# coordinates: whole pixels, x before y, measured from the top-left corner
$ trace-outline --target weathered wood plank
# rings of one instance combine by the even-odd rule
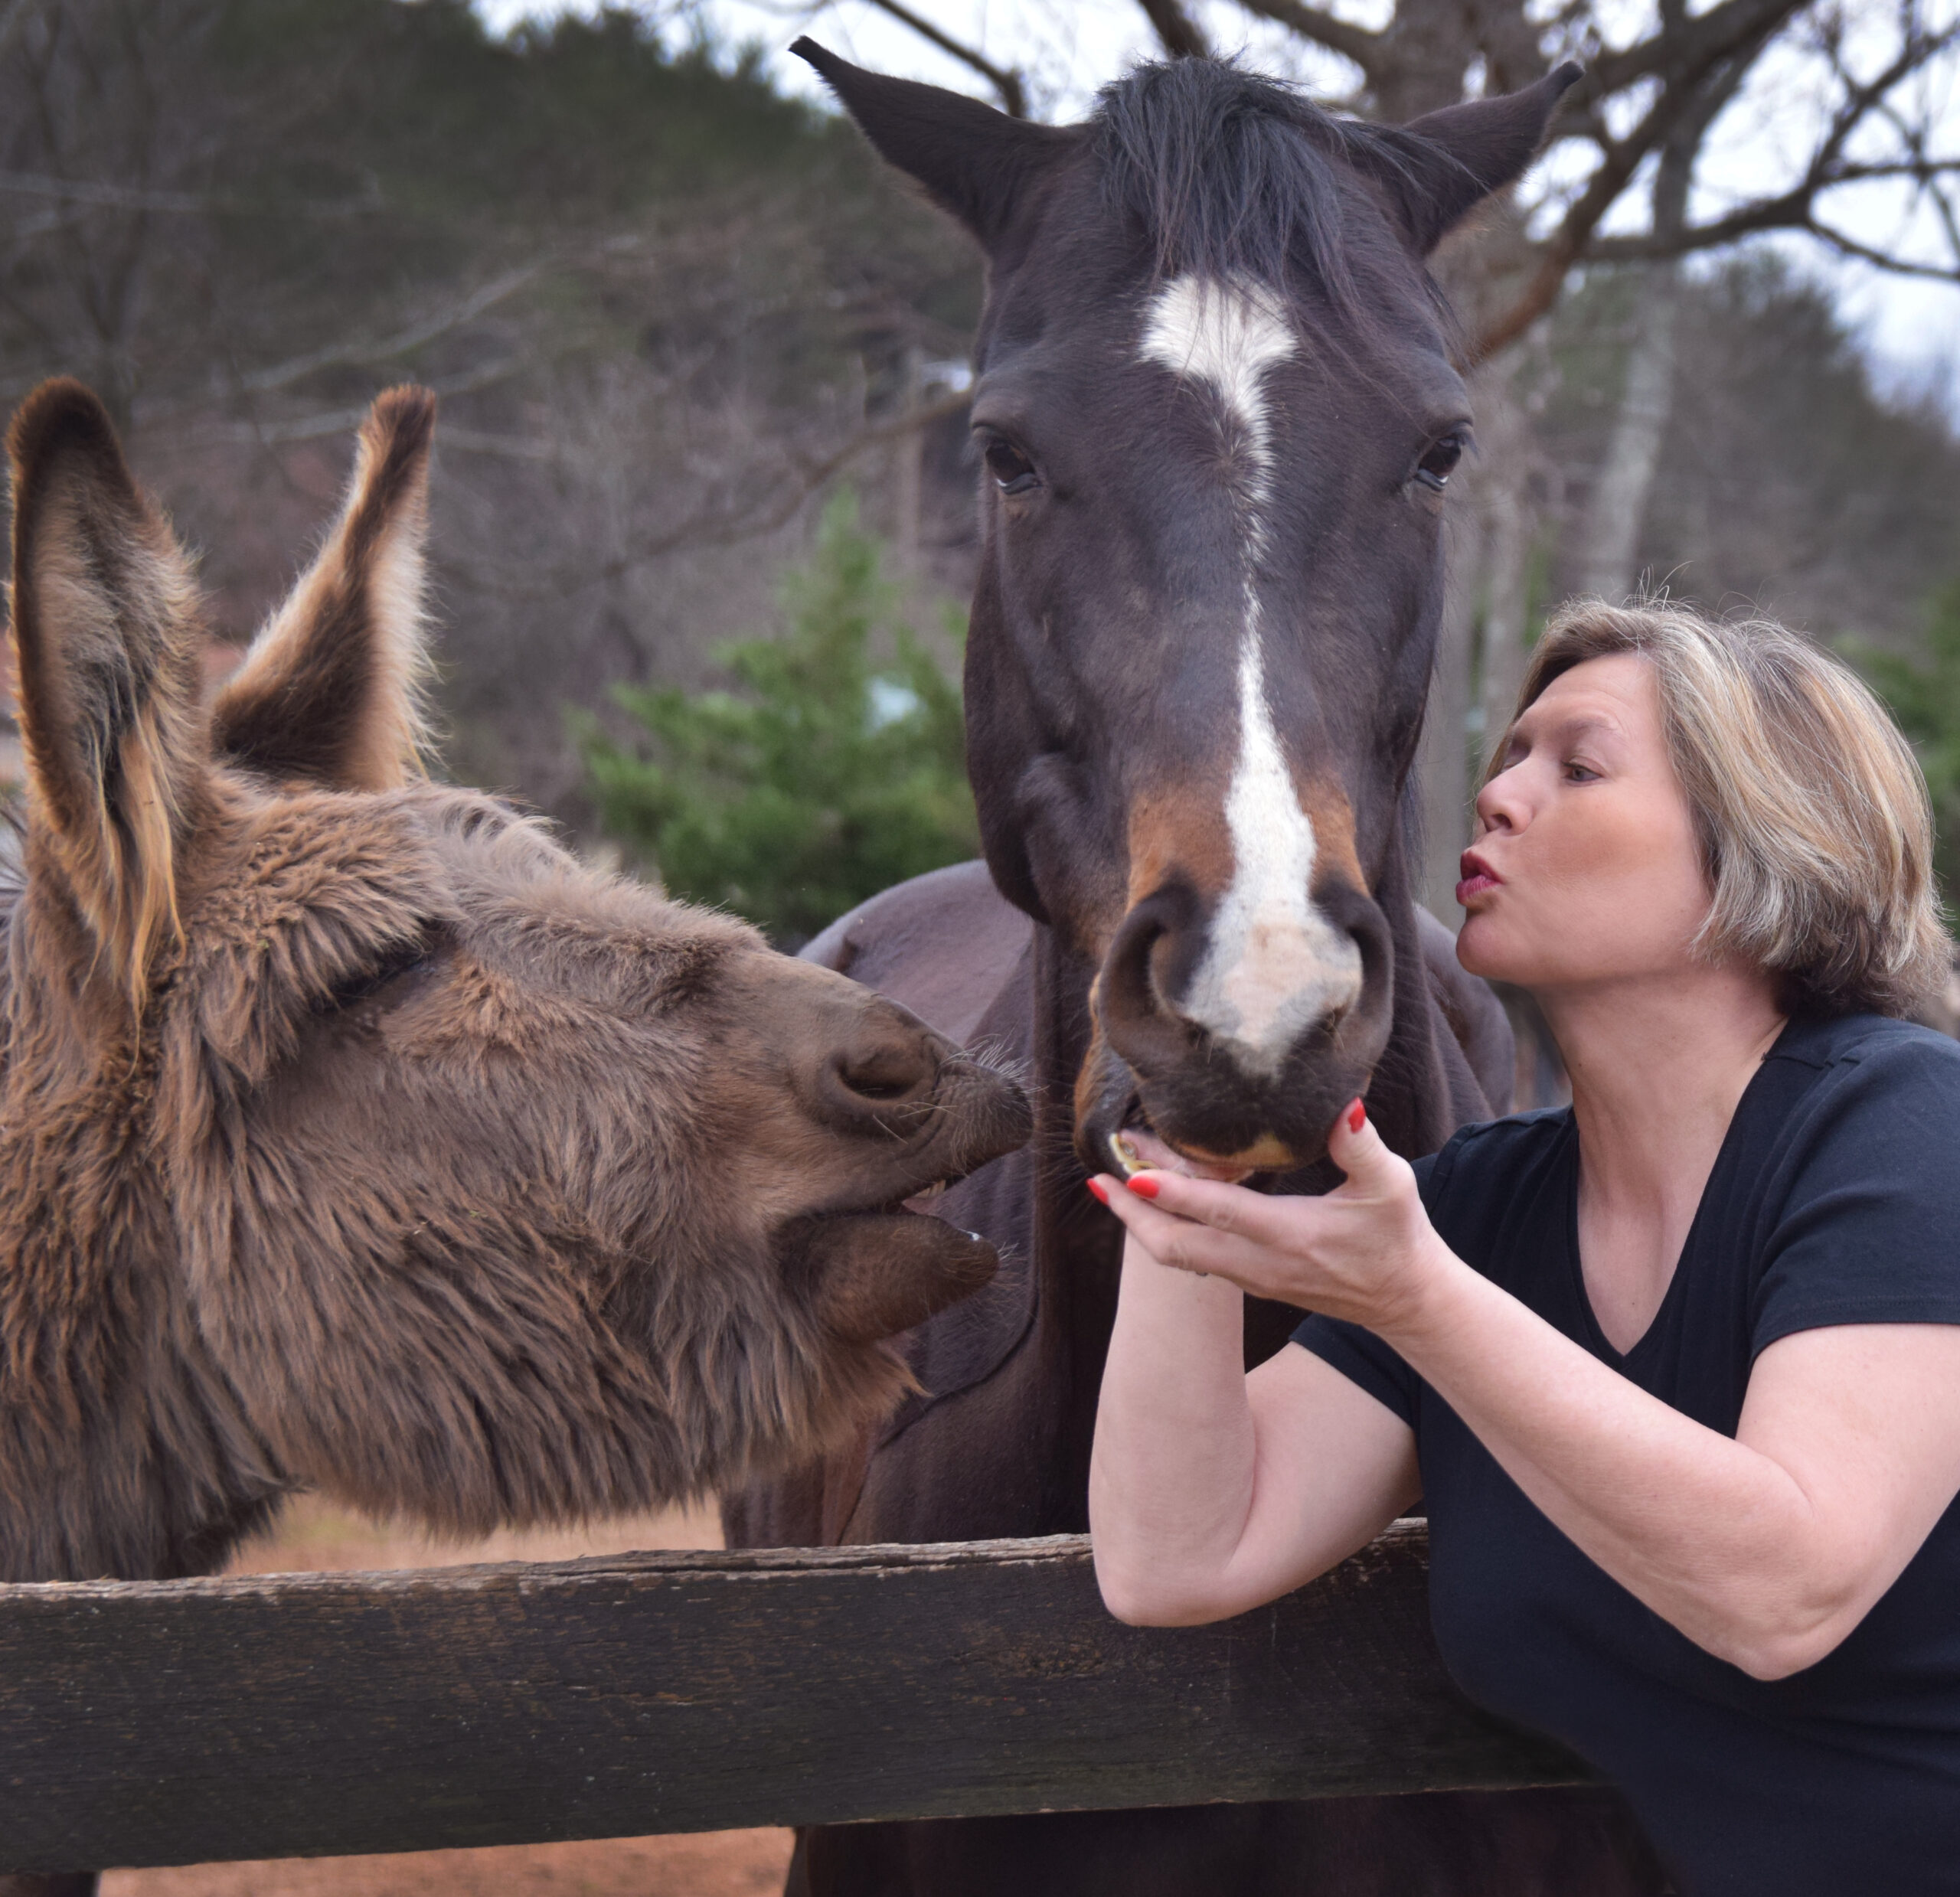
[[[1406,1523],[1323,1581],[1269,1608],[1206,1628],[1138,1631],[1113,1622],[1099,1605],[1084,1539],[639,1556],[387,1574],[0,1588],[0,1866],[24,1870],[422,1849],[742,1826],[1575,1782],[1583,1771],[1558,1748],[1505,1730],[1468,1706],[1449,1686],[1428,1635],[1423,1526]]]

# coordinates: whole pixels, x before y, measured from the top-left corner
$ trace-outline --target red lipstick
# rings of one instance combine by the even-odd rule
[[[1475,851],[1465,851],[1462,855],[1459,865],[1460,880],[1455,889],[1455,897],[1459,905],[1467,906],[1472,899],[1501,885],[1503,880]]]

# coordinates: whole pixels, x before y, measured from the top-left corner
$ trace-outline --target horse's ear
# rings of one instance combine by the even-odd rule
[[[175,872],[181,828],[192,813],[207,756],[200,714],[200,609],[189,566],[165,520],[136,485],[104,406],[82,384],[62,378],[36,389],[15,415],[7,440],[13,486],[11,634],[31,815],[111,973],[140,1002],[157,947],[178,931]]]
[[[919,183],[936,203],[960,220],[984,247],[991,248],[1010,227],[1032,181],[1077,142],[1075,132],[1009,116],[969,96],[944,89],[866,71],[804,37],[789,49],[818,71],[881,157]]]
[[[1537,152],[1553,112],[1566,91],[1583,76],[1579,66],[1567,61],[1534,84],[1511,93],[1448,106],[1380,135],[1380,149],[1390,155],[1378,172],[1396,197],[1418,250],[1425,255],[1482,199],[1517,180]]]
[[[354,472],[341,515],[312,566],[259,635],[213,708],[213,745],[221,756],[270,776],[345,789],[381,790],[400,786],[418,769],[426,739],[421,694],[426,662],[423,603],[428,473],[436,403],[429,391],[402,387],[381,395],[361,427]]]

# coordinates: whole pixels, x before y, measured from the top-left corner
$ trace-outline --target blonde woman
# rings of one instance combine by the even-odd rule
[[[1092,1182],[1129,1229],[1119,1311],[1102,1388],[1089,1502],[1098,1573],[1107,1604],[1126,1621],[1182,1624],[1241,1613],[1329,1569],[1422,1497],[1431,1520],[1432,1618],[1445,1661],[1472,1698],[1567,1742],[1623,1788],[1687,1897],[1909,1897],[1960,1889],[1960,1046],[1899,1019],[1943,977],[1922,781],[1886,714],[1843,667],[1777,626],[1715,625],[1682,609],[1577,605],[1547,629],[1478,805],[1478,837],[1463,860],[1463,965],[1536,995],[1573,1077],[1573,1105],[1467,1129],[1414,1168],[1387,1151],[1354,1102],[1331,1137],[1346,1184],[1323,1198],[1281,1198],[1185,1175],[1167,1148],[1134,1180]],[[1248,1376],[1240,1357],[1242,1291],[1312,1310],[1289,1349]]]

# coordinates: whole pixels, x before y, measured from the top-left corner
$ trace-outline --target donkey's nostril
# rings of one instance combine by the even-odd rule
[[[889,1058],[879,1057],[864,1063],[841,1057],[836,1064],[837,1077],[845,1089],[865,1099],[877,1103],[901,1099],[915,1090],[920,1082],[916,1069]]]
[[[837,1105],[848,1112],[882,1109],[906,1105],[930,1095],[937,1083],[940,1063],[932,1035],[894,1022],[866,1025],[844,1046],[833,1052],[825,1066],[826,1089]]]

